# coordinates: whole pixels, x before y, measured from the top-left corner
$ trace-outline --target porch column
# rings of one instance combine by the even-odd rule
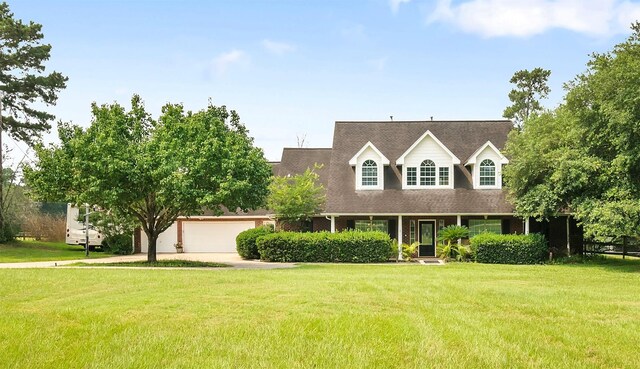
[[[525,227],[524,232],[525,234],[529,234],[530,224],[529,220],[531,219],[528,217],[526,217],[525,220]]]
[[[331,233],[335,233],[336,230],[335,225],[335,216],[332,215],[330,220],[331,222]]]
[[[457,226],[462,226],[461,219],[461,215],[457,215]],[[459,238],[458,241],[458,245],[461,245],[462,239]]]
[[[566,224],[566,233],[567,251],[567,256],[571,256],[570,241],[570,220],[569,215],[567,215]]]
[[[398,250],[398,260],[402,260],[402,233],[403,228],[402,223],[402,215],[399,215],[397,224],[398,224],[397,234]]]

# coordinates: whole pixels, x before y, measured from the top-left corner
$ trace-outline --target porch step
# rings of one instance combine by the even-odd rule
[[[423,265],[443,265],[445,264],[442,260],[433,258],[434,259],[418,259],[417,262]]]

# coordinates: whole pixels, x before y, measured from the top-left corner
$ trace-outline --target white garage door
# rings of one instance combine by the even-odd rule
[[[191,221],[185,221],[183,224],[183,238],[184,252],[236,252],[236,236],[241,232],[255,227],[255,221],[221,221],[215,222]]]

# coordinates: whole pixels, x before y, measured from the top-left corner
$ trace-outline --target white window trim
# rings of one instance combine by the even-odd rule
[[[509,164],[509,160],[498,150],[496,146],[491,143],[491,141],[488,141],[473,153],[466,162],[464,166],[470,166],[472,171],[473,185],[473,189],[502,189],[502,171],[503,165]],[[488,147],[497,154],[497,158],[484,158],[485,159],[489,159],[493,161],[495,165],[495,185],[480,185],[479,162],[477,162],[478,156]]]
[[[349,165],[354,166],[356,166],[359,158],[366,149],[371,148],[380,158],[380,162],[376,161],[376,162],[379,166],[381,164],[387,167],[390,163],[389,159],[384,156],[369,140],[349,161]]]
[[[427,136],[432,138],[436,143],[438,145],[452,158],[453,164],[460,164],[460,160],[442,143],[439,139],[428,130],[416,141],[397,159],[396,164],[399,165],[404,165],[404,160]]]
[[[384,167],[389,165],[390,161],[369,141],[349,160],[349,165],[355,168],[355,188],[357,191],[364,190],[384,190]],[[376,163],[378,180],[376,186],[362,185],[362,166],[364,162],[358,164],[361,155],[369,148],[376,154],[377,158],[372,160]]]
[[[498,150],[496,146],[491,143],[491,141],[487,141],[487,142],[474,152],[469,158],[464,165],[466,166],[471,165],[475,165],[477,160],[478,155],[482,152],[488,147],[489,147],[498,155],[500,164],[508,164],[509,160]],[[496,168],[498,166],[495,160]]]
[[[474,189],[502,189],[502,165],[494,160],[490,159],[494,162],[495,168],[495,185],[480,185],[480,163],[477,164],[477,166],[472,166],[473,180]]]
[[[446,166],[436,166],[436,185],[430,186],[426,186],[420,185],[420,165],[416,166],[417,170],[416,185],[407,185],[407,166],[403,166],[402,171],[402,190],[409,189],[454,189],[454,175],[453,173],[454,165]],[[440,177],[440,167],[449,167],[449,185],[439,185]]]
[[[356,166],[356,190],[383,190],[384,188],[383,176],[384,172],[384,167],[379,160],[367,159],[376,162],[377,172],[377,185],[362,185],[362,169],[364,162],[361,164]]]

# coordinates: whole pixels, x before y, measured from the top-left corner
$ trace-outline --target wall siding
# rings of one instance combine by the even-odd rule
[[[405,158],[402,170],[402,185],[404,189],[419,189],[442,188],[454,188],[454,181],[453,159],[431,136],[426,136]],[[419,186],[420,176],[420,166],[423,161],[428,159],[431,160],[436,164],[436,186]],[[417,186],[407,186],[406,181],[407,174],[406,167],[417,167]],[[449,168],[449,186],[439,186],[439,167],[445,167]]]
[[[502,164],[500,163],[501,159],[500,157],[491,147],[487,146],[482,152],[478,154],[473,170],[473,174],[474,188],[479,189],[488,188],[494,189],[498,189],[502,188]],[[489,159],[493,161],[496,166],[496,186],[480,186],[479,169],[480,164],[484,159]]]
[[[384,167],[382,164],[382,158],[370,147],[364,150],[357,159],[356,170],[356,181],[355,186],[356,190],[380,190],[384,189]],[[378,186],[362,186],[362,164],[368,160],[372,160],[377,163]]]

